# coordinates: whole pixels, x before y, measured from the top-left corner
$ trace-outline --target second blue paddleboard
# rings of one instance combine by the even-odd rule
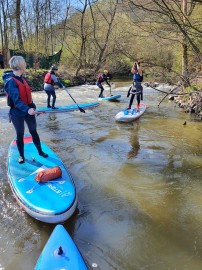
[[[57,106],[56,105],[57,109],[54,109],[45,107],[41,107],[37,108],[38,113],[39,112],[52,113],[71,112],[72,111],[79,110],[79,107],[83,109],[90,109],[95,107],[99,105],[99,102],[92,102],[94,103],[90,103],[78,104],[78,107],[76,104],[64,106]]]

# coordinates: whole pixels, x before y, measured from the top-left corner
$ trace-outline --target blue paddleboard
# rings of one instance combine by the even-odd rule
[[[48,154],[48,158],[44,158],[39,155],[30,135],[26,135],[24,138],[25,163],[21,164],[18,163],[19,154],[17,149],[16,140],[14,139],[11,143],[8,152],[8,174],[10,186],[17,201],[22,208],[31,216],[38,220],[49,223],[58,223],[63,222],[69,218],[74,212],[77,206],[77,202],[76,189],[72,177],[58,156],[45,144],[41,143],[43,151]],[[39,183],[34,179],[37,173],[47,168],[51,168],[56,166],[59,166],[62,171],[62,177],[43,183]]]
[[[139,113],[135,107],[130,109],[129,110],[125,109],[120,112],[115,116],[115,120],[121,122],[130,122],[134,121],[138,119],[142,116],[146,109],[146,105],[143,103],[141,103],[140,105],[140,109]]]
[[[113,95],[111,96],[110,96],[102,98],[98,98],[98,100],[109,101],[114,101],[121,98],[121,95]]]
[[[78,106],[84,109],[90,109],[95,107],[99,105],[99,102],[95,102],[91,103],[77,104],[79,105],[77,106],[76,104],[64,106],[55,106],[59,109],[54,109],[45,107],[41,107],[37,108],[38,113],[39,112],[52,113],[71,112],[72,111],[79,110]]]
[[[62,225],[57,225],[53,231],[40,256],[38,260],[34,270],[88,270],[88,269],[78,249],[70,236],[66,230]]]

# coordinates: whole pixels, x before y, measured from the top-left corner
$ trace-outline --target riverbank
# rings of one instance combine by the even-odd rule
[[[173,99],[175,103],[177,103],[180,108],[183,108],[186,113],[193,113],[196,115],[197,119],[201,119],[202,121],[202,90],[197,90],[199,91],[193,91],[188,94],[184,96],[182,95],[176,96],[175,95]]]

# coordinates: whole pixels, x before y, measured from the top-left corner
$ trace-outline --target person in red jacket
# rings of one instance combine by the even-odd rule
[[[61,88],[63,87],[56,75],[58,68],[56,65],[53,65],[50,70],[45,76],[44,81],[44,89],[47,95],[47,108],[57,109],[59,108],[55,107],[56,98],[55,87],[57,85]],[[50,101],[52,95],[52,106],[50,105]]]
[[[20,157],[18,161],[20,164],[25,162],[24,149],[24,139],[23,141],[24,135],[25,127],[24,123],[26,122],[34,143],[38,151],[39,155],[45,158],[49,156],[42,151],[40,140],[39,136],[36,129],[37,128],[35,115],[39,113],[35,109],[37,108],[33,102],[31,93],[31,89],[23,76],[25,72],[26,68],[26,62],[22,56],[14,56],[10,59],[9,64],[12,70],[4,72],[3,77],[4,84],[4,88],[7,94],[7,102],[10,107],[9,115],[15,129],[17,137],[16,141]]]

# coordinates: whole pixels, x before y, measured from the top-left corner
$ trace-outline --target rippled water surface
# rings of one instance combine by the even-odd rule
[[[162,95],[149,88],[144,88],[144,101],[148,107],[144,115],[137,122],[125,124],[116,123],[113,118],[120,110],[127,107],[129,101],[126,97],[129,84],[114,83],[112,90],[114,94],[123,94],[120,102],[101,101],[99,106],[92,110],[87,110],[85,114],[78,111],[74,112],[41,115],[37,117],[38,130],[41,139],[58,154],[72,175],[77,189],[78,199],[78,211],[68,220],[63,224],[77,245],[90,269],[111,270],[143,270],[192,269],[197,270],[202,269],[202,148],[201,140],[202,134],[202,123],[196,121],[180,109],[172,102],[166,100],[158,107]],[[7,166],[6,162],[8,147],[15,134],[12,125],[8,121],[8,108],[4,97],[0,97],[0,201],[0,270],[33,270],[37,260],[55,225],[46,224],[33,219],[21,210],[13,196],[7,178]],[[95,86],[81,86],[68,89],[78,103],[96,102],[99,91]],[[57,105],[65,105],[74,103],[65,91],[57,90]],[[33,98],[38,107],[46,105],[46,96],[44,92],[33,92]],[[105,94],[110,92],[106,89]]]

